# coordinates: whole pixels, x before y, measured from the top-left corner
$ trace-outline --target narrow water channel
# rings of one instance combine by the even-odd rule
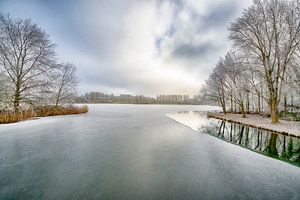
[[[224,121],[224,120],[215,119],[206,117],[206,112],[187,111],[181,112],[169,114],[167,116],[187,126],[188,126],[194,130],[202,133],[206,133],[226,141],[240,146],[271,157],[285,161],[295,165],[300,166],[300,139],[297,137],[285,135],[276,132],[268,131],[257,128],[250,127],[246,125]]]

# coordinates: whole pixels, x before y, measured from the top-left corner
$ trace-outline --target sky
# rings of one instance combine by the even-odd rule
[[[220,57],[224,55],[230,48],[231,44],[228,38],[228,33],[227,29],[232,21],[239,17],[244,9],[251,5],[253,0],[122,0],[0,0],[0,12],[10,13],[12,17],[30,18],[49,34],[56,47],[58,62],[73,63],[77,68],[80,80],[79,93],[95,91],[118,94],[122,93],[152,95],[160,94],[183,94],[196,95],[207,78]]]

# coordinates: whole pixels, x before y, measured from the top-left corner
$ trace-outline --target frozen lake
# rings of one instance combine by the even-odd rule
[[[134,105],[106,105],[89,105],[90,112],[86,114],[69,116],[53,117],[0,126],[0,199],[131,199],[261,199],[300,199],[300,168],[279,160],[262,155],[204,133],[205,130],[196,129],[191,121],[184,118],[185,122],[177,123],[172,114],[181,111],[204,111],[216,109],[214,107],[200,106]],[[173,118],[167,117],[171,114]]]

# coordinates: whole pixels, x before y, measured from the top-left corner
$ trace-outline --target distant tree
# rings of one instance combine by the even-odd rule
[[[36,93],[38,89],[48,84],[46,80],[47,73],[56,66],[54,64],[55,50],[54,52],[55,45],[50,40],[48,35],[29,19],[21,19],[11,18],[10,15],[0,13],[0,67],[9,79],[11,90],[11,101],[14,107],[15,111],[19,110],[20,102],[28,100]]]
[[[300,41],[300,6],[298,0],[284,1],[286,0],[255,0],[253,5],[244,11],[243,15],[234,22],[229,29],[230,31],[230,39],[234,41],[236,47],[240,48],[244,52],[250,53],[260,62],[257,66],[263,74],[263,79],[267,88],[267,99],[272,119],[272,123],[278,123],[278,106],[280,102],[288,69],[296,54]]]
[[[73,64],[68,63],[66,64],[60,64],[58,70],[55,74],[55,77],[53,85],[54,89],[55,100],[55,104],[56,108],[59,104],[69,101],[76,96],[76,91],[79,81],[76,74],[77,69],[76,68]]]
[[[196,97],[198,102],[200,102],[202,104],[212,105],[216,105],[216,102],[218,102],[218,96],[215,91],[212,91],[212,88],[209,87],[208,82],[207,80],[206,83],[201,85],[201,89],[200,89],[198,97]]]

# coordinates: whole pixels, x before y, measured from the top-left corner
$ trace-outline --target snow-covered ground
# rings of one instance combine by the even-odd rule
[[[214,117],[224,119],[228,121],[236,122],[260,128],[267,129],[273,131],[287,134],[296,136],[300,136],[300,122],[281,120],[280,119],[280,123],[276,124],[272,124],[270,118],[263,117],[259,115],[255,114],[250,114],[246,115],[246,118],[242,118],[241,114],[233,114],[229,113],[225,115],[224,113],[209,113],[209,117]]]

